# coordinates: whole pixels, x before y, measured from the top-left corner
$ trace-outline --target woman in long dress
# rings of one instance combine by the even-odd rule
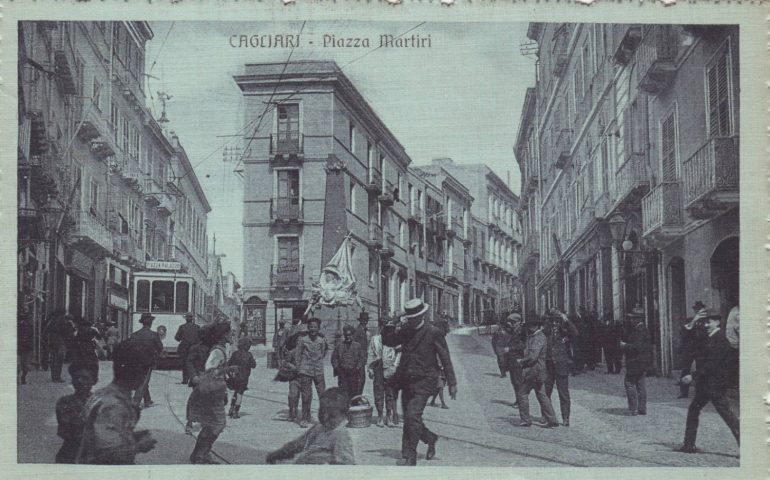
[[[210,394],[203,394],[195,387],[188,402],[189,422],[201,422],[202,428],[198,435],[196,444],[190,458],[192,464],[210,464],[218,462],[211,457],[211,449],[213,444],[224,429],[226,422],[225,406],[227,402],[226,390],[217,390]],[[226,346],[230,331],[230,323],[220,323],[213,326],[202,341],[212,345],[205,365],[205,373],[223,380],[226,374],[238,367],[227,367]],[[193,383],[197,383],[198,378],[192,378]]]

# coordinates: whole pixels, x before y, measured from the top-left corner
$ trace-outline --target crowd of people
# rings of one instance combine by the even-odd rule
[[[491,340],[501,377],[510,377],[520,418],[519,427],[531,427],[534,423],[530,415],[529,396],[534,391],[544,420],[537,425],[546,428],[570,425],[570,406],[569,377],[580,374],[584,367],[592,371],[604,356],[608,374],[620,373],[624,363],[625,371],[623,384],[630,416],[648,415],[645,379],[653,370],[653,348],[643,309],[638,305],[627,313],[623,322],[615,323],[609,315],[601,328],[581,306],[577,314],[571,316],[552,308],[543,318],[531,312],[525,321],[519,313],[511,313],[500,323]],[[676,450],[685,453],[694,453],[700,411],[710,401],[739,443],[739,423],[728,402],[726,392],[729,387],[738,387],[739,310],[736,305],[725,318],[699,301],[693,305],[694,316],[685,320],[682,327],[680,353],[682,365],[679,398],[687,398],[691,384],[695,384],[696,394],[688,409],[683,445]],[[551,399],[554,385],[557,389],[562,422],[558,422]]]

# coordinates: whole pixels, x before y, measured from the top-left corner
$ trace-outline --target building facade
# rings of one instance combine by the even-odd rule
[[[234,77],[246,100],[246,128],[244,168],[244,315],[247,321],[265,325],[266,337],[270,338],[278,320],[301,316],[307,307],[313,283],[347,236],[350,240],[358,296],[375,329],[376,321],[400,310],[407,299],[418,295],[433,306],[430,319],[445,318],[454,323],[471,323],[471,241],[469,236],[473,198],[468,187],[449,171],[437,165],[412,169],[409,155],[338,66],[332,62],[307,62],[246,65],[244,74]],[[320,310],[319,314],[328,329],[344,321],[355,321],[361,311],[357,307]]]
[[[175,180],[175,164],[187,161],[177,141],[171,141],[146,106],[144,64],[145,43],[154,37],[147,22],[21,22],[19,28],[18,259],[18,289],[19,311],[31,315],[35,329],[35,352],[39,362],[45,354],[40,332],[54,313],[66,313],[101,324],[114,320],[124,338],[131,332],[131,274],[144,268],[146,260],[173,260],[179,235],[178,204],[179,193],[188,188]],[[205,214],[209,209],[201,190],[194,195],[205,205],[198,218],[202,225],[201,241],[205,241]]]
[[[542,312],[553,305],[571,312],[583,305],[601,318],[619,320],[635,306],[642,306],[654,345],[656,370],[665,375],[676,367],[679,326],[697,299],[725,314],[738,300],[739,211],[738,206],[739,125],[738,120],[738,29],[733,27],[573,24],[529,24],[528,37],[539,45],[536,85],[527,91],[515,148],[516,158],[522,172],[521,219],[523,230],[522,272],[525,309]]]

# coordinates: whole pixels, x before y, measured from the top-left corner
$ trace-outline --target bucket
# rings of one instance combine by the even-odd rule
[[[351,398],[351,405],[348,412],[348,419],[349,421],[347,426],[351,428],[365,428],[371,426],[373,409],[368,399],[364,394]]]

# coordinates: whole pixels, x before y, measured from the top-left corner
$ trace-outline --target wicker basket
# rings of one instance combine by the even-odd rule
[[[349,421],[347,426],[353,428],[365,428],[371,426],[373,409],[368,399],[364,394],[351,398],[351,405],[349,409],[348,416]],[[356,402],[360,400],[360,404]]]

